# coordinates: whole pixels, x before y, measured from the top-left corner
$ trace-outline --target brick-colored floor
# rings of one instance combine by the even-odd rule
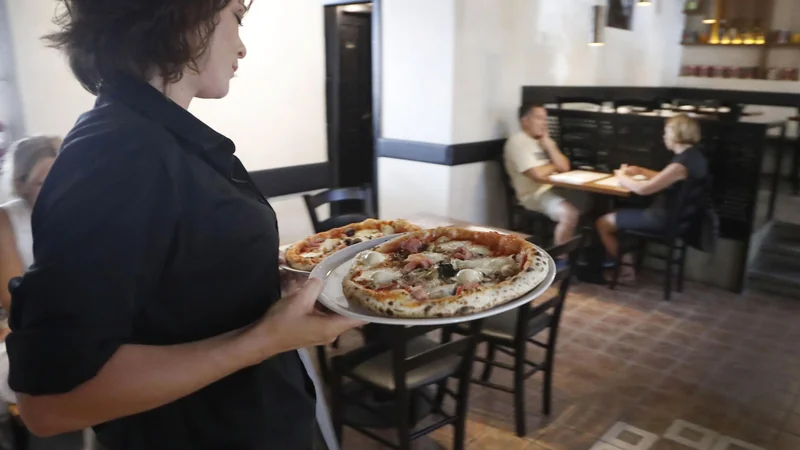
[[[536,450],[648,450],[740,450],[745,449],[800,450],[800,302],[759,294],[739,295],[688,282],[685,293],[676,295],[672,303],[661,300],[659,275],[642,277],[636,286],[613,292],[602,286],[576,284],[567,301],[558,347],[554,383],[554,413],[548,418],[541,417],[540,377],[528,380],[526,398],[529,434],[521,439],[513,433],[512,395],[475,386],[471,387],[467,449]],[[452,430],[448,427],[416,442],[416,449],[452,449]],[[678,419],[703,428],[677,434],[698,441],[707,433],[706,441],[690,447],[664,437],[670,428],[680,426]],[[343,449],[374,449],[382,447],[349,429],[345,430]],[[646,438],[625,431],[620,435],[621,443],[606,435],[606,444],[599,440],[619,422],[645,432],[654,443],[648,448]],[[361,342],[349,334],[340,351]],[[509,375],[496,371],[493,381],[510,382]]]

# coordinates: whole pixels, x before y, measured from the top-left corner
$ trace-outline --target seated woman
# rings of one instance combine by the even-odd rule
[[[31,212],[41,187],[54,161],[61,142],[61,138],[46,136],[37,136],[20,140],[12,144],[4,159],[3,174],[6,189],[10,189],[13,199],[5,204],[0,205],[0,303],[4,312],[8,312],[11,307],[11,298],[8,288],[8,281],[23,274],[33,263],[33,241],[31,225]],[[27,448],[34,450],[78,450],[83,448],[83,435],[80,431],[46,438],[28,436]],[[7,403],[16,403],[15,395],[7,385],[9,363],[4,340],[8,332],[7,318],[0,323],[3,340],[0,344],[0,404],[5,409]]]
[[[701,138],[700,126],[697,121],[685,115],[677,115],[668,120],[665,126],[664,137],[665,147],[676,154],[669,165],[659,172],[633,166],[624,165],[615,172],[620,185],[641,196],[660,194],[652,206],[646,209],[622,209],[605,215],[596,221],[596,228],[606,250],[611,257],[616,258],[618,250],[618,241],[615,235],[618,229],[632,230],[657,233],[666,230],[669,211],[674,208],[684,187],[684,183],[689,183],[679,219],[679,227],[688,227],[692,219],[705,207],[706,197],[705,189],[708,172],[707,160],[697,146]],[[619,282],[628,283],[635,281],[635,272],[632,266],[622,266],[620,270]],[[623,261],[629,265],[632,261],[631,255],[623,255]]]

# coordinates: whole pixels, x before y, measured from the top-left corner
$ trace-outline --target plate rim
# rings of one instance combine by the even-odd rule
[[[373,324],[403,326],[417,326],[446,325],[482,319],[506,312],[537,298],[553,285],[557,272],[555,262],[551,255],[539,246],[532,243],[538,252],[546,256],[548,264],[548,270],[543,280],[531,290],[517,298],[489,309],[463,316],[454,316],[431,318],[395,318],[375,315],[371,316],[353,312],[341,307],[322,292],[317,301],[335,313],[343,316],[360,320]],[[373,248],[398,236],[398,235],[381,238],[356,245],[364,247],[357,249],[353,246],[336,253],[338,257],[334,259],[328,258],[317,265],[310,275],[311,277],[320,278],[326,285],[332,272],[342,265],[354,259],[357,254],[369,248]],[[329,268],[333,261],[342,257],[341,262]]]

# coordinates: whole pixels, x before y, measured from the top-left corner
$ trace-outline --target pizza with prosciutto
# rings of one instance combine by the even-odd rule
[[[355,244],[389,235],[421,230],[421,228],[404,220],[384,221],[373,219],[368,220],[316,234],[294,244],[286,250],[285,257],[287,264],[294,269],[312,271],[324,258],[337,251]]]
[[[538,253],[535,246],[520,237],[493,232],[482,232],[450,227],[445,227],[406,234],[358,255],[343,282],[343,292],[347,299],[385,316],[409,318],[447,317],[473,314],[519,298],[539,285],[546,276],[548,267],[546,257]]]

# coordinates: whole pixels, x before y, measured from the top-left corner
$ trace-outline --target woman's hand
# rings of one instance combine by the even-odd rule
[[[256,343],[260,345],[261,353],[257,362],[277,354],[293,350],[332,343],[339,335],[348,330],[364,325],[364,322],[338,315],[324,313],[315,308],[315,303],[322,290],[323,282],[316,278],[308,278],[302,286],[285,296],[272,307],[260,322],[256,324],[250,332],[255,334],[254,338]]]
[[[643,170],[641,167],[624,164],[622,164],[619,170],[625,175],[630,177],[638,175],[643,174]]]

